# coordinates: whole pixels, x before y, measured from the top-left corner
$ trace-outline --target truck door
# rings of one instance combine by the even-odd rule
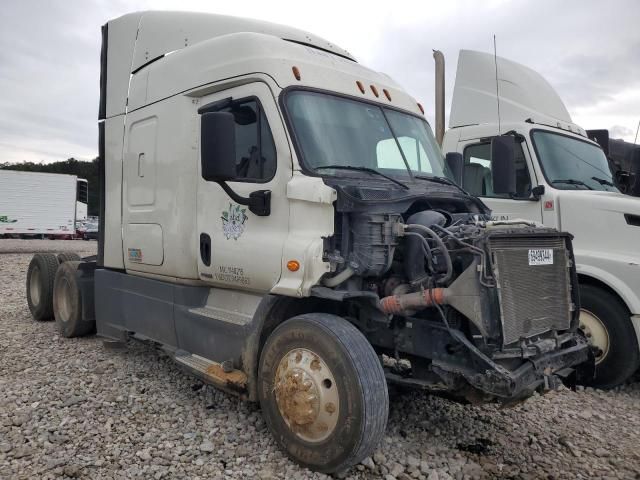
[[[492,216],[494,220],[510,220],[518,218],[542,222],[542,215],[541,202],[533,198],[531,188],[537,185],[533,171],[530,167],[530,158],[525,153],[526,149],[521,142],[516,142],[515,156],[516,170],[516,195],[495,194],[492,189],[491,160],[491,142],[489,138],[481,141],[472,141],[463,146],[464,167],[463,186],[468,192],[481,198],[492,210]]]
[[[292,175],[291,153],[281,118],[271,91],[266,84],[257,82],[205,96],[195,107],[231,98],[230,105],[219,110],[233,113],[235,121],[237,179],[227,183],[239,196],[247,197],[255,190],[271,190],[271,211],[269,216],[256,216],[247,207],[232,200],[217,183],[205,181],[199,174],[197,198],[197,222],[199,242],[198,271],[201,280],[216,286],[267,292],[277,283],[281,275],[282,251],[288,231],[289,210],[286,195],[286,186]]]

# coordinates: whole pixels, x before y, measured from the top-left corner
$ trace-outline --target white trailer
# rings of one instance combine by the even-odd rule
[[[87,181],[72,175],[47,173],[0,170],[0,235],[75,235],[75,221],[86,218],[87,212]]]

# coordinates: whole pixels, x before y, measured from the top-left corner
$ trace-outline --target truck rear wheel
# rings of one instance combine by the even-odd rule
[[[370,455],[384,434],[388,416],[388,391],[382,366],[375,352],[365,337],[351,324],[339,317],[327,314],[305,314],[293,318],[278,326],[267,340],[261,354],[259,369],[259,397],[265,420],[276,440],[292,459],[308,468],[325,473],[341,472]]]
[[[68,338],[83,336],[93,332],[96,324],[92,321],[83,321],[82,314],[82,296],[78,284],[76,272],[81,261],[66,261],[60,265],[56,273],[53,296],[53,309],[57,327],[61,335]]]
[[[595,355],[596,367],[595,378],[588,383],[592,386],[607,389],[621,384],[633,374],[640,364],[640,355],[636,334],[630,319],[630,314],[620,300],[609,292],[600,288],[590,285],[580,285],[581,305],[580,326],[590,343],[597,348]]]
[[[55,255],[48,253],[40,253],[34,255],[28,267],[26,283],[27,302],[33,318],[38,321],[49,320],[53,318],[53,299],[54,281],[58,265],[58,261]]]
[[[80,261],[81,257],[77,254],[72,252],[64,252],[62,253],[58,253],[57,255],[57,259],[60,264],[61,264],[67,261]]]

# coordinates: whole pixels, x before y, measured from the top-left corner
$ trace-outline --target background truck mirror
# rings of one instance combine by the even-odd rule
[[[462,186],[463,178],[464,161],[461,153],[457,152],[448,152],[445,157],[446,165],[450,172],[453,180],[459,185]]]
[[[226,112],[210,112],[201,114],[201,168],[203,180],[221,182],[234,179],[236,175],[235,132],[235,122],[233,114]]]
[[[493,189],[494,193],[499,194],[511,194],[516,192],[515,152],[515,138],[509,134],[493,137],[491,144],[491,162]]]
[[[640,146],[633,151],[631,155],[631,160],[629,168],[628,190],[626,193],[633,196],[640,197]]]
[[[604,152],[608,156],[609,154],[609,149],[610,145],[609,140],[610,140],[609,131],[605,129],[598,129],[596,130],[588,130],[586,131],[588,138],[594,141],[600,145]]]

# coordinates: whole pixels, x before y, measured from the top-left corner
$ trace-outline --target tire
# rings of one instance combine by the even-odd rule
[[[610,292],[592,285],[580,285],[581,307],[580,325],[588,339],[603,347],[596,354],[596,361],[595,378],[587,383],[591,386],[606,389],[612,388],[625,382],[637,369],[640,364],[640,355],[636,334],[630,319],[630,314],[622,302]],[[604,337],[607,341],[600,340]]]
[[[358,463],[370,454],[384,435],[388,417],[389,401],[386,380],[381,363],[372,347],[362,333],[346,320],[334,315],[316,313],[301,315],[288,320],[277,327],[267,340],[261,353],[258,376],[260,402],[265,420],[280,447],[296,462],[310,469],[325,473],[341,472]]]
[[[38,321],[52,320],[53,316],[53,296],[55,275],[58,268],[58,260],[54,254],[46,253],[40,253],[34,255],[29,265],[27,273],[26,284],[27,303],[33,318]]]
[[[69,338],[84,336],[93,332],[96,324],[92,321],[83,321],[82,316],[82,296],[78,285],[76,272],[81,261],[66,261],[60,265],[56,273],[54,286],[53,299],[53,309],[57,328],[62,336]]]
[[[59,263],[60,264],[61,264],[67,261],[80,261],[81,257],[77,254],[72,252],[65,252],[57,254],[57,259]]]

